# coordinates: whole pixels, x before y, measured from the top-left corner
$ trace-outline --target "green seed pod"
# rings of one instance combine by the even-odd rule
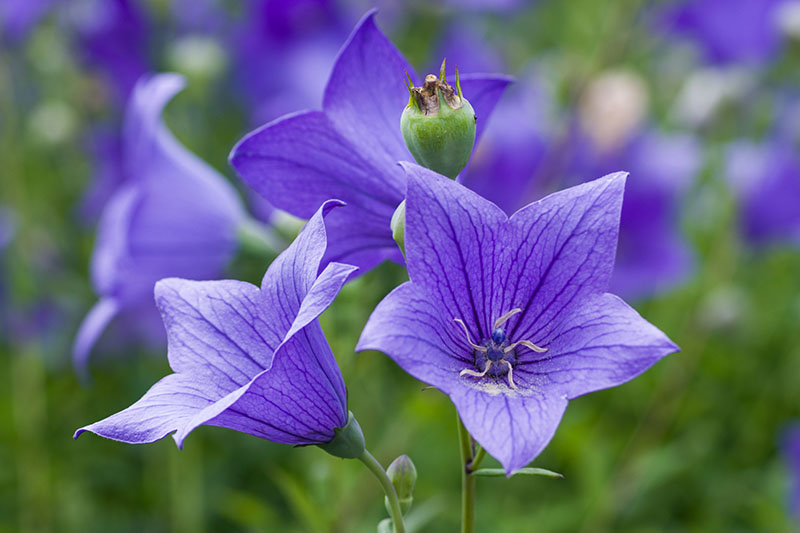
[[[394,460],[389,466],[386,471],[397,493],[402,513],[406,514],[410,508],[413,501],[413,491],[417,476],[417,472],[413,461],[406,455],[401,455]],[[388,498],[385,502],[388,510],[389,508]]]
[[[469,160],[475,140],[477,118],[471,105],[463,96],[457,69],[455,89],[447,83],[445,75],[445,61],[443,61],[439,78],[432,74],[426,76],[424,86],[415,88],[409,77],[410,100],[401,117],[401,130],[405,143],[418,164],[453,179],[463,170]]]

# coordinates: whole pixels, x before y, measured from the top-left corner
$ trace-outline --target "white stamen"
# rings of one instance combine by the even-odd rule
[[[468,375],[476,377],[482,377],[486,375],[492,363],[490,360],[486,362],[486,365],[483,371],[479,373],[473,370],[469,369],[465,369],[460,372],[460,376]]]
[[[505,363],[508,367],[508,379],[509,385],[512,389],[517,390],[518,390],[518,388],[515,384],[513,380],[513,368],[510,362],[504,359],[500,360],[501,363]]]
[[[508,353],[512,350],[518,345],[522,345],[536,352],[541,353],[547,352],[549,348],[543,348],[538,346],[527,340],[522,340],[514,343],[510,345],[504,349],[504,353]]]
[[[506,313],[496,320],[494,325],[494,329],[498,328],[507,321],[514,315],[523,311],[521,308],[514,308]]]
[[[458,323],[463,327],[468,343],[474,350],[478,350],[482,353],[486,353],[488,351],[486,347],[475,345],[471,340],[467,327],[463,321],[458,318],[454,318],[454,321]]]

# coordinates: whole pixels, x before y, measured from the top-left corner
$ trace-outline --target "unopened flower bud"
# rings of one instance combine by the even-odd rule
[[[461,90],[459,76],[456,69],[456,89],[447,83],[445,75],[445,62],[443,61],[439,78],[432,74],[427,75],[422,87],[414,87],[409,77],[410,100],[401,117],[401,130],[405,143],[418,164],[453,179],[463,170],[469,160],[475,140],[477,119],[471,104],[464,98]]]
[[[417,472],[413,461],[406,455],[401,455],[394,460],[386,470],[387,474],[393,485],[397,494],[399,500],[402,513],[406,514],[410,508],[413,501],[413,491],[417,476]],[[385,502],[388,510],[390,505],[387,498]]]
[[[398,206],[392,216],[390,226],[392,233],[392,237],[399,247],[404,256],[405,256],[404,242],[405,228],[406,203],[404,199]]]

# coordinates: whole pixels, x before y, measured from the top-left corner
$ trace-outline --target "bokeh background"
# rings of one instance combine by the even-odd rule
[[[301,0],[1,0],[0,13],[0,531],[373,531],[384,513],[380,488],[361,464],[332,458],[314,447],[293,449],[220,428],[201,427],[178,452],[170,438],[145,447],[120,444],[91,435],[72,441],[73,430],[128,406],[169,371],[162,337],[134,317],[112,323],[91,353],[91,382],[80,382],[71,366],[72,343],[83,317],[96,300],[88,271],[100,212],[135,169],[120,170],[119,147],[125,104],[138,77],[149,72],[180,72],[188,85],[166,108],[164,121],[182,143],[235,184],[256,218],[289,240],[299,225],[253,197],[226,162],[231,148],[246,132],[289,111],[318,107],[334,57],[356,22],[370,7],[380,7],[376,21],[421,74],[435,70],[444,55],[463,72],[504,72],[518,79],[501,100],[462,180],[509,211],[554,190],[617,170],[630,171],[614,288],[683,348],[629,384],[573,400],[553,441],[533,465],[564,473],[564,478],[478,479],[478,531],[792,531],[798,528],[800,463],[788,441],[800,411],[800,164],[797,152],[800,94],[800,2],[789,0],[701,0],[666,2],[585,0],[393,2]],[[380,353],[354,354],[354,346],[371,310],[406,274],[398,265],[385,264],[347,286],[321,321],[348,385],[350,406],[363,426],[369,448],[385,465],[402,452],[412,456],[420,473],[410,522],[417,531],[452,531],[457,529],[460,479],[455,411],[442,393],[424,388]],[[273,256],[251,245],[241,249],[221,276],[257,283]]]

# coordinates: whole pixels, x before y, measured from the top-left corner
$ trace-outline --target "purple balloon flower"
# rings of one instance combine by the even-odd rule
[[[603,388],[615,386],[634,378],[664,356],[679,349],[667,337],[616,296],[606,293],[613,266],[625,176],[619,173],[551,195],[507,217],[501,209],[471,191],[414,164],[402,164],[409,176],[406,215],[406,252],[410,280],[393,291],[376,308],[363,331],[357,350],[376,349],[388,354],[409,374],[448,393],[471,435],[512,474],[534,459],[551,440],[569,400]]]
[[[180,448],[189,432],[201,425],[225,427],[277,442],[295,445],[327,443],[334,438],[334,429],[344,427],[348,420],[346,388],[343,379],[317,319],[332,302],[355,266],[332,263],[318,274],[326,243],[325,215],[340,202],[328,201],[316,212],[293,244],[270,265],[259,287],[243,282],[231,280],[198,282],[172,278],[160,281],[155,288],[156,302],[162,314],[169,341],[168,358],[174,372],[157,383],[137,402],[127,409],[76,431],[75,438],[86,430],[107,438],[130,443],[151,443],[175,432],[173,438]]]
[[[760,245],[776,242],[800,243],[800,161],[793,143],[788,139],[776,138],[763,144],[758,144],[747,141],[737,141],[728,146],[726,153],[726,174],[740,203],[740,222],[745,236],[750,242]]]
[[[663,12],[661,23],[673,32],[691,39],[699,46],[708,62],[718,64],[745,63],[761,63],[774,58],[780,50],[781,38],[777,14],[779,5],[787,0],[687,0]]]
[[[161,277],[178,276],[194,279],[212,279],[219,276],[237,248],[237,228],[246,215],[234,188],[218,173],[179,144],[160,118],[165,105],[184,85],[183,77],[173,74],[162,74],[143,78],[135,88],[127,110],[123,132],[122,159],[125,182],[114,194],[102,213],[91,265],[92,282],[101,299],[89,313],[80,328],[73,347],[75,363],[80,370],[84,368],[91,348],[108,323],[121,311],[144,308],[156,313],[151,301],[153,286]]]
[[[400,132],[400,115],[409,98],[405,78],[413,69],[375,24],[372,10],[358,24],[340,52],[325,89],[322,111],[305,111],[285,116],[251,133],[238,143],[231,155],[231,163],[247,183],[277,207],[302,218],[310,216],[321,202],[329,198],[340,198],[348,203],[348,209],[333,213],[329,222],[332,237],[325,260],[342,261],[358,265],[363,273],[386,259],[402,262],[402,255],[392,238],[390,227],[391,216],[404,197],[407,179],[396,161],[411,159]],[[461,87],[478,115],[478,134],[510,79],[502,76],[466,76],[461,76]]]

